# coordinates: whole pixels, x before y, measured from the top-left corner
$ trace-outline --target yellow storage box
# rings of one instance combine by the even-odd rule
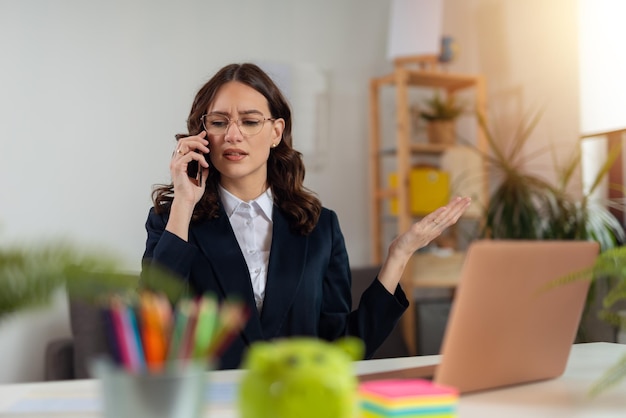
[[[413,215],[418,216],[425,215],[448,203],[449,199],[449,174],[444,171],[428,167],[413,167],[409,175],[409,200],[410,210]],[[398,214],[397,197],[390,199],[390,213],[394,215]],[[392,188],[397,187],[397,173],[392,173],[389,177],[389,184]]]

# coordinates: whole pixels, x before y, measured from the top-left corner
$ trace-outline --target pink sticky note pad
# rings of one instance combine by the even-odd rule
[[[364,382],[359,385],[359,390],[364,393],[371,393],[381,397],[392,399],[399,399],[409,397],[425,396],[429,397],[434,396],[458,396],[458,391],[453,388],[435,384],[427,380],[421,379],[391,379],[387,380],[377,380]]]

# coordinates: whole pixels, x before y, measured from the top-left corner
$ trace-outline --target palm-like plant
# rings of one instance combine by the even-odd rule
[[[523,151],[530,135],[536,126],[541,116],[541,111],[524,118],[507,149],[496,138],[487,125],[483,115],[478,114],[478,120],[487,140],[491,152],[483,156],[500,176],[500,180],[489,199],[481,235],[496,239],[577,239],[598,241],[603,251],[620,245],[626,241],[626,235],[620,223],[605,205],[590,198],[608,172],[620,152],[619,147],[612,149],[590,188],[578,201],[567,193],[567,187],[580,163],[580,152],[576,153],[569,163],[557,173],[560,177],[559,184],[553,185],[536,175],[525,171],[524,167],[536,154],[525,156]],[[619,204],[610,202],[611,207]]]
[[[522,152],[532,132],[539,120],[541,114],[537,113],[529,121],[523,120],[507,148],[503,142],[498,140],[485,121],[484,115],[478,113],[478,121],[488,143],[490,152],[482,155],[500,180],[489,199],[485,212],[483,228],[481,232],[481,236],[497,239],[544,239],[546,234],[546,217],[562,204],[562,197],[556,188],[541,178],[523,169],[527,161]]]

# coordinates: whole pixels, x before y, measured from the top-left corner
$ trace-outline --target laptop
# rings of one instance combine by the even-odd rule
[[[546,288],[546,285],[557,279],[592,266],[599,252],[599,243],[588,241],[539,241],[479,240],[472,242],[467,250],[442,343],[440,364],[359,376],[361,380],[392,378],[432,378],[434,382],[457,388],[461,394],[556,378],[563,373],[575,338],[585,303],[590,281],[580,280],[567,284]]]

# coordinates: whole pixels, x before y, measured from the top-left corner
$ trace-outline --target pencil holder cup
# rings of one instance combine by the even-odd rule
[[[100,379],[102,400],[103,418],[129,418],[134,417],[169,418],[198,418],[202,416],[205,408],[205,393],[207,385],[207,369],[200,364],[189,364],[182,367],[174,367],[159,373],[147,373],[133,374],[107,360],[100,360],[93,363],[93,370],[96,377]]]

